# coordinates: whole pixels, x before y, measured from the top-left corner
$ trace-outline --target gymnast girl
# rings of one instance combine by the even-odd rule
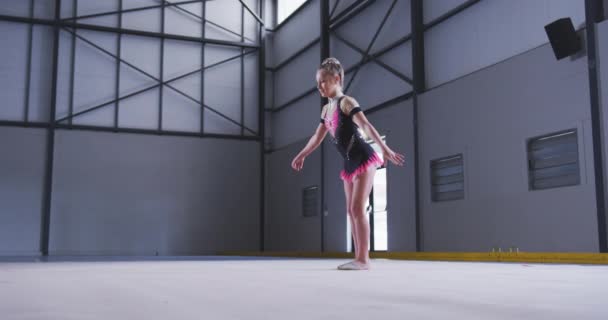
[[[324,60],[316,72],[317,87],[322,97],[328,98],[328,103],[323,106],[319,125],[307,144],[293,159],[291,165],[294,170],[299,171],[303,168],[305,158],[315,150],[322,142],[328,131],[332,142],[344,160],[344,166],[340,173],[340,177],[343,181],[347,213],[350,218],[352,235],[355,243],[355,259],[337,267],[340,270],[370,270],[370,261],[368,251],[370,232],[369,222],[364,207],[371,191],[377,166],[383,165],[388,160],[402,167],[404,163],[404,155],[397,153],[387,146],[371,123],[367,119],[354,98],[343,93],[344,70],[337,58],[331,57]],[[359,129],[360,128],[381,147],[384,161],[364,139]]]

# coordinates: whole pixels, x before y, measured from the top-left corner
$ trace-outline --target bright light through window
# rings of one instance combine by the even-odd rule
[[[278,17],[276,18],[278,19],[277,24],[279,24],[284,20],[303,4],[303,3],[307,1],[308,0],[278,0],[278,4],[277,13]]]

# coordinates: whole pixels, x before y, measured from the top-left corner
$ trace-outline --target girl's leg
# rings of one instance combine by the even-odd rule
[[[358,239],[358,243],[360,248],[359,255],[356,261],[365,264],[369,264],[369,245],[370,229],[369,222],[366,216],[365,209],[365,205],[372,189],[374,176],[377,168],[373,166],[368,170],[353,179],[353,188],[351,196],[351,206],[350,206],[355,223],[356,232]]]
[[[346,211],[350,221],[351,231],[352,236],[354,243],[354,248],[355,258],[359,258],[359,247],[357,233],[357,228],[355,227],[355,223],[350,205],[351,205],[352,191],[353,187],[353,183],[345,180],[343,180],[345,196],[346,200]]]

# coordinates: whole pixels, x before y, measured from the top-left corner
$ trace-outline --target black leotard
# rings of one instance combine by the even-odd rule
[[[356,123],[352,120],[352,116],[356,113],[362,111],[359,106],[355,106],[347,116],[340,108],[340,102],[345,95],[338,98],[336,106],[331,114],[326,114],[320,120],[330,132],[332,142],[344,159],[344,168],[340,173],[340,178],[350,182],[357,175],[364,172],[372,165],[381,166],[383,161],[371,146],[364,139],[360,132]]]

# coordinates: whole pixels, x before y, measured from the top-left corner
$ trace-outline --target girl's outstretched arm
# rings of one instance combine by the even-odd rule
[[[357,101],[353,98],[349,96],[345,100],[344,104],[343,109],[345,113],[352,117],[352,121],[367,134],[367,136],[372,138],[381,148],[384,155],[385,162],[389,160],[397,165],[403,165],[404,161],[404,155],[394,152],[382,139],[380,135],[375,128],[369,121],[362,111],[351,114],[350,113],[354,108],[359,107]]]
[[[327,128],[322,124],[320,122],[315,132],[311,137],[305,147],[300,151],[299,155],[303,155],[305,157],[309,155],[311,153],[321,144],[327,133]]]
[[[380,135],[372,124],[368,120],[365,116],[363,112],[358,112],[353,115],[353,121],[370,137],[380,146],[384,156],[385,164],[387,159],[395,164],[402,166],[405,160],[403,155],[392,150],[382,139]]]
[[[291,165],[294,170],[300,171],[303,166],[304,159],[311,153],[321,144],[327,133],[327,128],[320,122],[315,132],[309,140],[305,147],[297,154],[292,161]]]

